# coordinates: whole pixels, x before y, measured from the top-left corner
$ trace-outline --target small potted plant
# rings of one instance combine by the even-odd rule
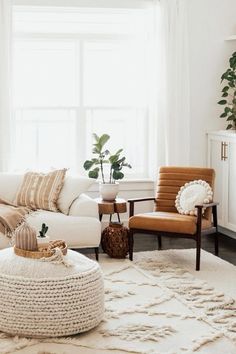
[[[100,138],[97,134],[93,134],[95,141],[92,152],[96,156],[90,160],[86,160],[83,165],[85,170],[88,171],[88,177],[96,179],[99,177],[100,172],[102,181],[101,180],[99,187],[100,193],[103,199],[110,201],[115,200],[119,190],[119,184],[117,181],[124,178],[123,167],[131,168],[130,164],[126,162],[126,157],[121,157],[122,149],[120,149],[113,154],[108,150],[104,147],[110,138],[110,136],[106,134],[101,135]],[[109,164],[109,175],[107,180],[105,179],[104,164]]]
[[[223,112],[220,116],[220,118],[226,118],[226,120],[228,124],[226,128],[227,130],[230,129],[236,129],[236,52],[234,52],[230,58],[229,61],[229,67],[226,71],[226,72],[222,74],[221,78],[221,82],[225,82],[227,84],[223,87],[222,92],[222,99],[217,103],[224,106],[225,106]]]
[[[41,248],[47,248],[49,246],[50,238],[49,236],[46,236],[46,234],[48,230],[48,226],[44,223],[43,223],[40,231],[39,232],[39,236],[38,234],[37,239],[38,247]]]

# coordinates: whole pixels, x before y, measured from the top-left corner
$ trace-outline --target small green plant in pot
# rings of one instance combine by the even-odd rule
[[[43,223],[40,232],[39,230],[39,235],[37,237],[38,248],[47,248],[49,244],[50,240],[50,237],[46,235],[46,234],[48,230],[48,226],[44,223]]]
[[[220,118],[226,118],[226,120],[228,124],[226,128],[227,129],[236,129],[236,52],[234,52],[230,58],[229,61],[229,68],[222,74],[221,79],[221,83],[224,81],[225,85],[222,90],[222,99],[217,103],[223,106],[225,106],[223,112],[220,116]]]
[[[118,193],[119,187],[118,180],[124,179],[124,174],[122,171],[124,167],[131,168],[130,164],[126,162],[126,157],[122,156],[121,155],[124,149],[120,149],[113,154],[107,149],[104,147],[110,138],[109,134],[104,134],[99,137],[97,134],[93,134],[94,141],[92,153],[96,156],[90,160],[86,160],[83,165],[85,170],[88,171],[88,177],[96,179],[101,175],[102,182],[100,184],[100,194],[104,200],[114,200]],[[109,165],[109,174],[106,180],[105,175],[104,167],[105,163]]]

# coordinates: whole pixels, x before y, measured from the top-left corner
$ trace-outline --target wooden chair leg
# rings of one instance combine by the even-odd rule
[[[201,239],[199,239],[201,238],[197,239],[196,250],[196,271],[199,271],[200,269],[200,262],[201,246]]]
[[[202,206],[197,206],[197,224],[196,241],[196,271],[199,271],[200,269],[200,262],[201,244],[201,239],[202,221]]]
[[[132,262],[133,260],[133,242],[134,244],[133,239],[133,231],[131,230],[130,229],[128,235],[129,251],[129,258]]]
[[[217,206],[215,205],[212,210],[213,214],[213,224],[216,229],[215,236],[214,234],[215,246],[215,255],[218,256],[219,252],[219,244],[218,235],[219,237],[218,228],[217,211]]]
[[[162,237],[158,235],[157,238],[158,236],[158,250],[161,250],[162,248]]]
[[[96,247],[94,248],[95,252],[96,260],[99,261],[99,247]]]
[[[214,236],[215,250],[215,255],[218,256],[219,254],[219,235],[217,231]]]

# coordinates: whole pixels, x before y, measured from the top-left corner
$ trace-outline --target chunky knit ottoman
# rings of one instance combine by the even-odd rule
[[[0,331],[18,335],[33,337],[50,337],[70,335],[87,331],[98,325],[103,318],[104,308],[104,293],[102,273],[99,264],[76,252],[69,250],[65,260],[65,264],[25,258],[15,255],[13,248],[8,248],[0,251]]]

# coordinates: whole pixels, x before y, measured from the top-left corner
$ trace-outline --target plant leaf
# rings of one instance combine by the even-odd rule
[[[117,160],[118,162],[119,156],[115,154],[116,155],[111,155],[109,158],[110,163],[112,164],[116,162]]]
[[[94,161],[90,160],[87,160],[85,161],[83,166],[85,170],[89,170],[94,164]]]
[[[101,147],[102,148],[110,138],[111,137],[107,134],[103,134],[99,139],[99,144]]]
[[[126,158],[124,157],[123,157],[116,162],[120,164],[124,162]]]
[[[222,92],[227,92],[229,90],[229,86],[225,86],[222,90]]]
[[[227,117],[227,112],[226,114],[225,112],[221,114],[220,117],[220,118],[224,118]]]
[[[123,150],[124,149],[120,149],[114,154],[116,155],[120,155],[120,154]]]
[[[119,163],[115,162],[112,164],[112,169],[116,171],[118,171],[122,169],[122,167]]]
[[[114,180],[119,180],[124,178],[124,174],[122,172],[114,170],[113,172],[113,176],[112,174]]]
[[[92,153],[95,154],[100,154],[100,149],[97,145],[96,143],[96,147],[94,143],[94,148],[92,149]]]
[[[96,165],[100,163],[99,159],[96,158],[92,158],[91,161]]]
[[[130,168],[132,168],[132,166],[131,165],[127,163],[123,163],[123,166]]]
[[[227,103],[227,101],[225,100],[220,100],[218,103],[218,104],[223,105]]]
[[[236,116],[234,115],[230,115],[227,119],[227,121],[234,120],[236,119]]]
[[[99,136],[95,133],[93,133],[93,137],[97,143],[99,140]]]
[[[97,179],[99,175],[99,169],[97,166],[96,168],[88,172],[90,173],[88,174],[90,178],[92,178]]]

